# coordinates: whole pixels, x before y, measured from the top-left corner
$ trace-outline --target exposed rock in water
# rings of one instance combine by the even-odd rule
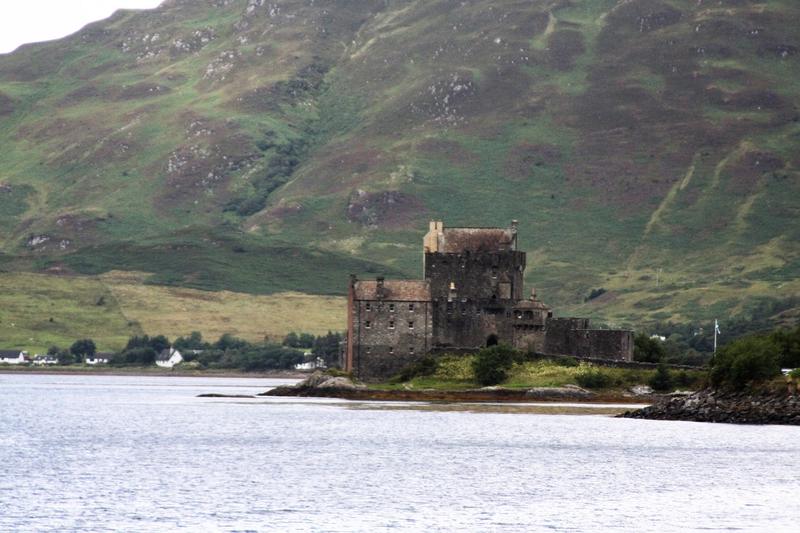
[[[339,376],[333,376],[317,371],[310,376],[296,385],[278,387],[259,395],[280,396],[295,396],[314,395],[310,392],[321,389],[350,391],[367,389],[365,385],[354,383],[350,378]]]
[[[800,396],[782,392],[764,391],[755,393],[745,392],[732,393],[707,389],[687,395],[683,394],[671,395],[648,407],[634,411],[626,412],[618,417],[659,420],[679,420],[705,422],[748,424],[773,424],[800,425]]]

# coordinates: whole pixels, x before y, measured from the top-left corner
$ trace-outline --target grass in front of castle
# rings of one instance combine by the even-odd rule
[[[619,368],[596,365],[572,360],[558,361],[546,359],[514,363],[508,373],[508,378],[497,386],[510,389],[528,389],[536,387],[562,387],[566,385],[577,385],[590,390],[617,391],[625,391],[637,385],[649,385],[657,370]],[[369,387],[384,390],[430,389],[439,390],[465,390],[481,388],[476,379],[473,367],[474,356],[443,356],[437,360],[436,370],[431,375],[417,376],[405,381],[394,381],[373,385]],[[672,389],[693,390],[700,388],[706,374],[705,370],[669,371],[672,378]]]

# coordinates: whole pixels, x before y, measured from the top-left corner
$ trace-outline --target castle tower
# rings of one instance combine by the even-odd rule
[[[523,277],[526,262],[525,253],[517,250],[517,233],[516,220],[507,228],[445,228],[442,222],[436,221],[430,223],[430,230],[424,240],[424,278],[429,281],[434,312],[434,341],[442,346],[478,347],[486,345],[488,338],[511,344],[510,333],[502,331],[503,326],[498,319],[506,316],[514,301],[522,299]]]

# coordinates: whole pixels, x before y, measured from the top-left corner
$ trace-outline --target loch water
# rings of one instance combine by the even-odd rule
[[[743,426],[617,419],[602,415],[553,415],[464,407],[370,404],[331,400],[280,398],[236,399],[196,397],[200,393],[254,394],[286,381],[262,379],[142,377],[0,374],[0,531],[655,531],[797,531],[800,526],[800,427]]]

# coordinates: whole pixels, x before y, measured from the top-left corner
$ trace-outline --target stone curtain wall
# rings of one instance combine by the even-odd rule
[[[583,318],[550,318],[547,322],[543,354],[570,355],[578,357],[629,361],[633,360],[633,333],[629,330],[605,330],[589,329],[590,323],[589,319]]]
[[[430,302],[388,301],[370,301],[354,300],[353,318],[354,344],[354,372],[363,379],[390,377],[409,364],[426,356],[430,349],[432,338],[432,315]],[[409,328],[409,322],[413,322],[413,328]],[[408,307],[413,304],[413,311]]]

